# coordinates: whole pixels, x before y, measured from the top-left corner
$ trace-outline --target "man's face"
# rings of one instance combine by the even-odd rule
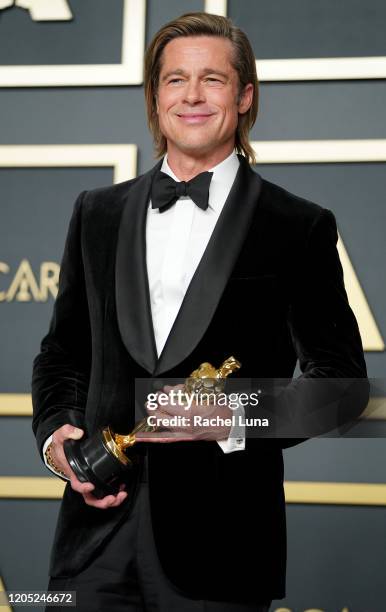
[[[157,101],[157,109],[161,131],[167,140],[168,154],[179,151],[189,155],[207,155],[215,152],[226,153],[232,151],[238,120],[238,114],[246,112],[251,104],[253,92],[253,84],[247,84],[239,104],[237,100],[238,92],[238,75],[231,64],[232,43],[227,39],[211,36],[192,36],[173,39],[165,47],[162,54]]]

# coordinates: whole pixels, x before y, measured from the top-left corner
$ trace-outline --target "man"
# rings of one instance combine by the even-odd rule
[[[82,193],[76,201],[62,261],[59,290],[49,331],[34,362],[32,391],[34,407],[33,428],[41,455],[49,447],[50,466],[70,482],[66,484],[51,557],[49,590],[76,590],[80,610],[268,610],[271,600],[285,597],[286,538],[282,448],[298,443],[298,439],[235,439],[228,427],[212,429],[203,436],[198,429],[170,428],[175,441],[165,444],[150,436],[141,463],[147,470],[126,480],[118,494],[98,500],[92,495],[93,484],[78,482],[63,453],[63,440],[92,434],[98,427],[111,424],[115,431],[129,432],[135,424],[134,379],[148,377],[184,378],[206,360],[217,366],[232,354],[242,363],[242,377],[292,378],[297,358],[303,373],[296,383],[315,377],[366,378],[366,368],[358,326],[347,299],[338,253],[336,221],[331,211],[296,196],[260,177],[248,164],[256,161],[247,137],[256,117],[258,94],[254,54],[246,36],[226,18],[203,13],[189,13],[162,27],[146,52],[145,91],[149,124],[160,160],[151,170],[131,181]],[[214,405],[210,414],[225,416],[230,408]],[[161,408],[163,414],[183,413],[169,404]]]

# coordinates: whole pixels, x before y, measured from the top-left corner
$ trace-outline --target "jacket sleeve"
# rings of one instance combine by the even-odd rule
[[[310,437],[325,433],[336,427],[341,427],[359,416],[366,407],[369,396],[369,384],[360,334],[355,316],[349,304],[344,284],[343,271],[336,246],[338,237],[335,215],[329,209],[322,209],[312,225],[307,238],[300,268],[296,274],[288,316],[288,326],[302,374],[280,390],[261,396],[261,408],[270,416],[277,432],[293,431],[290,436],[274,440],[283,448],[292,446]],[[300,437],[295,437],[297,430]]]
[[[48,332],[41,341],[40,351],[33,361],[32,382],[32,398],[33,410],[32,427],[40,454],[43,459],[43,448],[45,440],[57,429],[67,423],[83,428],[84,422],[84,414],[87,398],[91,357],[91,334],[81,248],[81,209],[84,196],[86,192],[82,192],[75,202],[69,226],[60,268],[58,293],[55,302]]]
[[[323,209],[319,216],[313,223],[307,242],[302,270],[300,270],[290,310],[289,324],[292,338],[299,360],[300,368],[305,377],[325,377],[360,378],[367,377],[367,373],[360,334],[357,322],[349,303],[344,283],[343,271],[336,246],[338,239],[337,225],[334,214],[329,209]]]

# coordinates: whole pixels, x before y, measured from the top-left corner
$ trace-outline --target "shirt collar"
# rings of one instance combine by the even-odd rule
[[[213,173],[209,189],[209,207],[215,211],[220,212],[232,186],[240,163],[240,162],[234,149],[228,157],[208,170]],[[166,152],[160,170],[172,177],[175,181],[180,182],[180,181],[169,166]]]

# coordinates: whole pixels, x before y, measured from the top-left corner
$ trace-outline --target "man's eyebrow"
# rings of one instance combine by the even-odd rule
[[[208,67],[202,70],[202,75],[209,74],[216,74],[223,77],[224,78],[229,78],[229,75],[216,68],[212,68]],[[177,69],[169,71],[162,77],[162,82],[164,82],[168,78],[173,75],[178,75],[187,76],[187,74],[183,69],[179,68],[177,68]]]

